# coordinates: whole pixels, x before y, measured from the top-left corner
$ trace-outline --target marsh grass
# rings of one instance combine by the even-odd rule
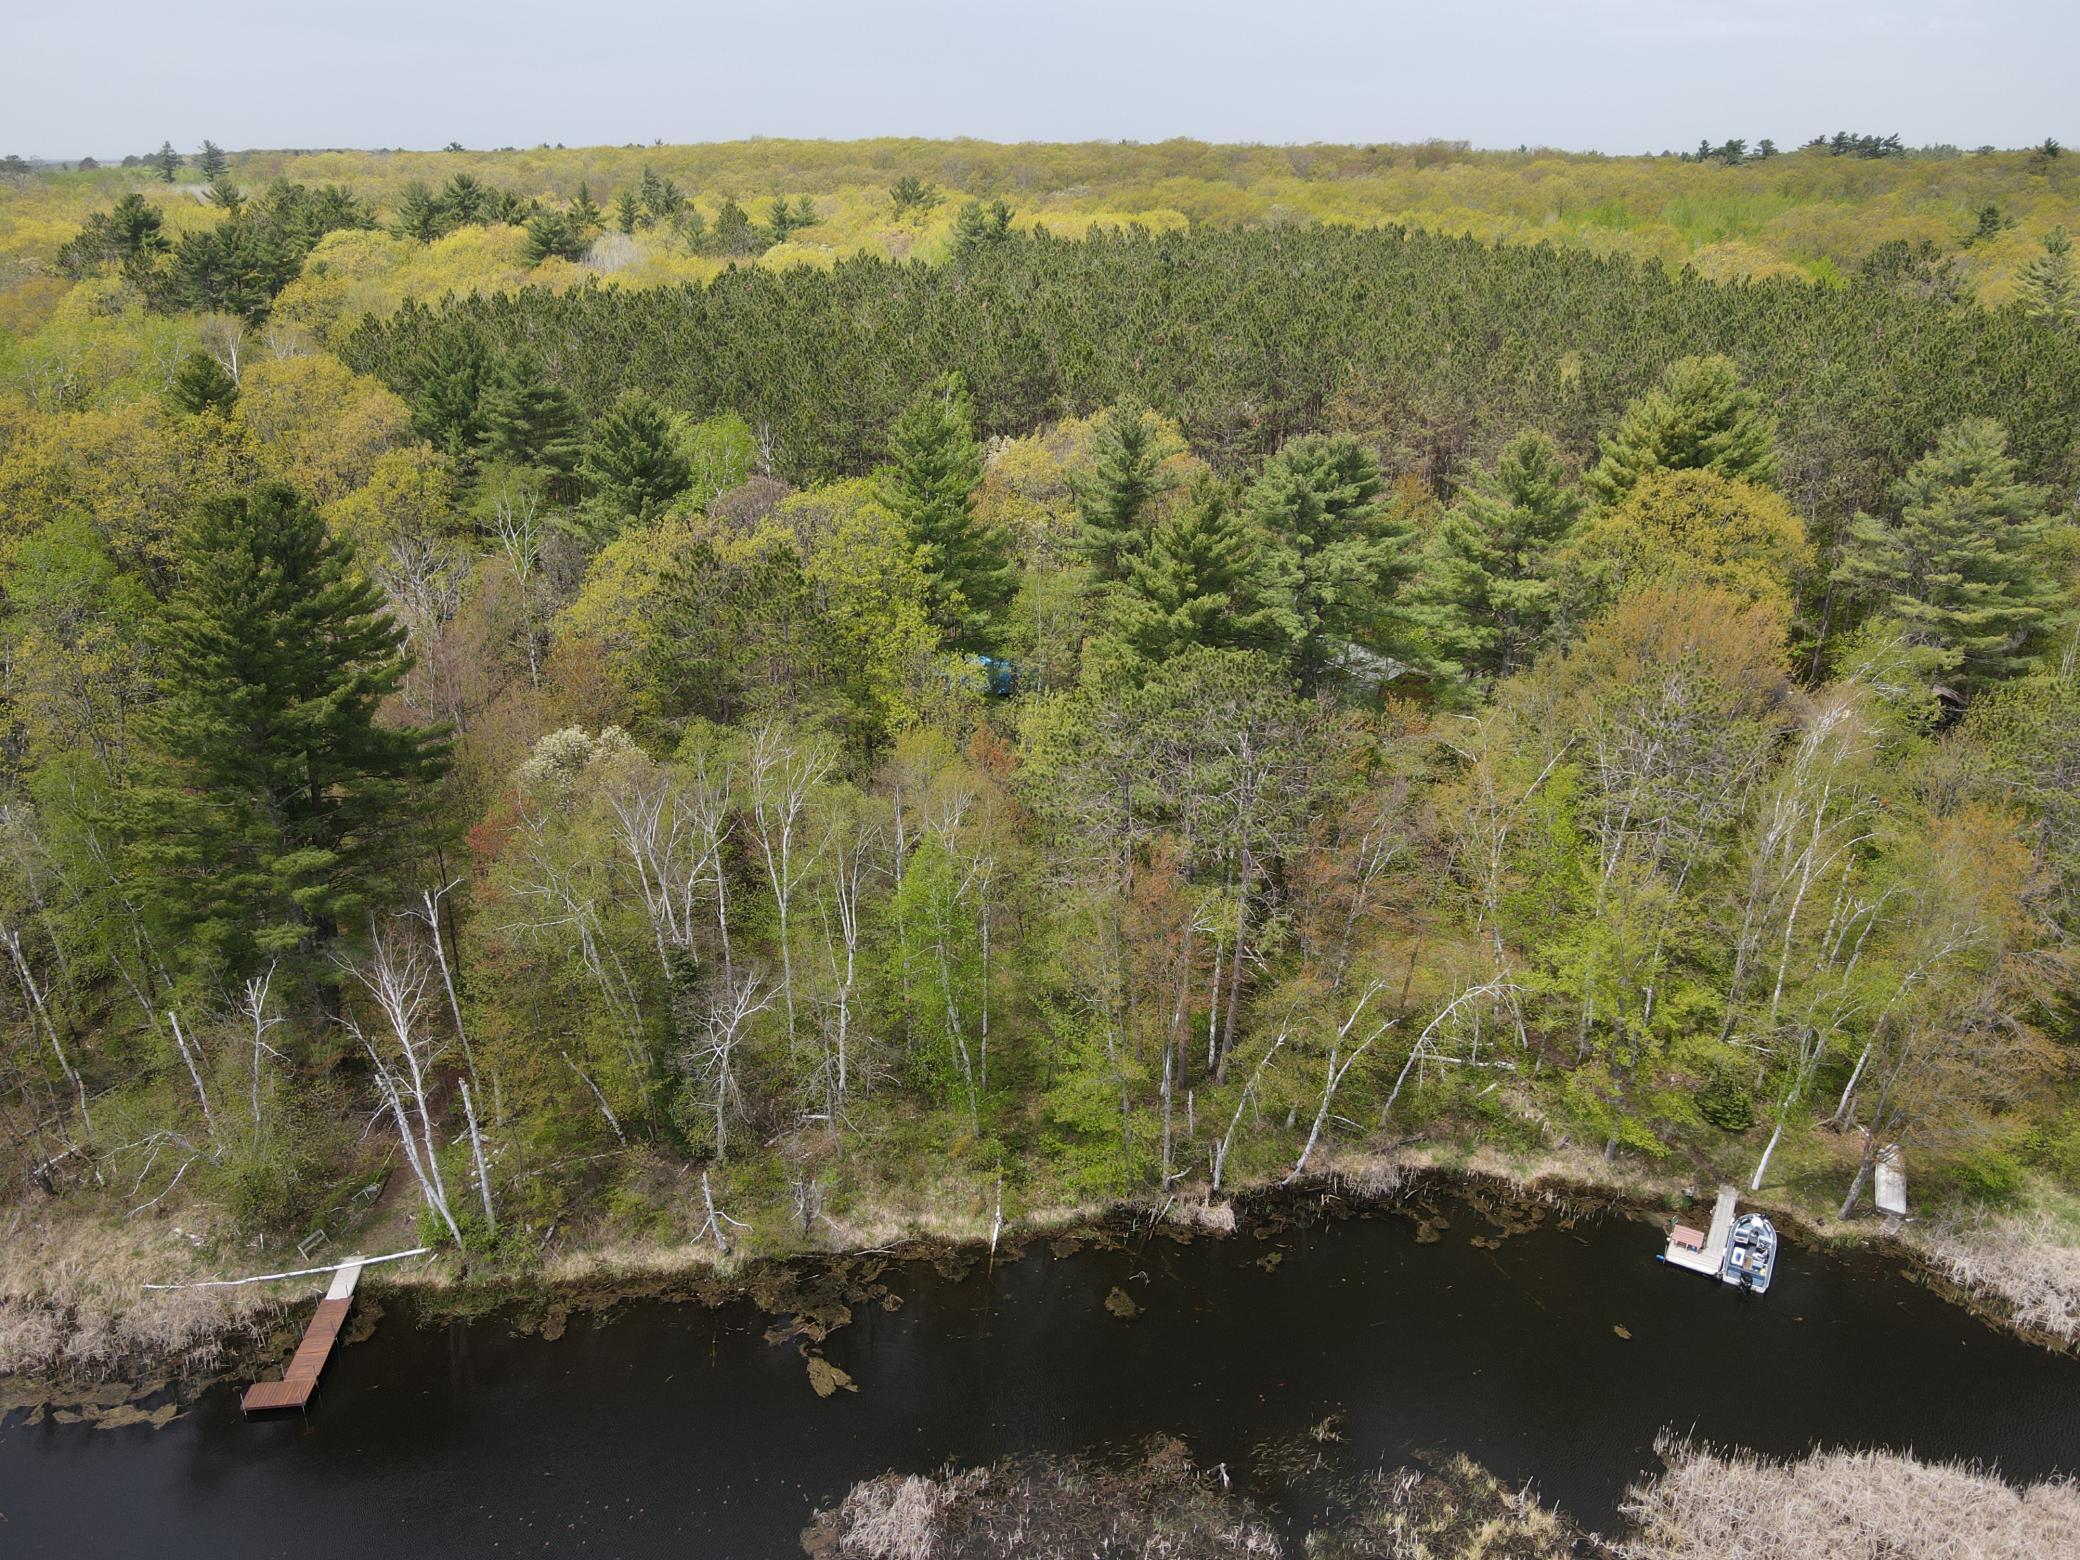
[[[67,1380],[90,1380],[171,1367],[200,1372],[215,1367],[236,1338],[259,1336],[291,1304],[323,1288],[321,1279],[240,1288],[149,1291],[143,1285],[221,1276],[204,1268],[202,1252],[210,1244],[192,1229],[187,1239],[173,1221],[129,1221],[69,1205],[23,1202],[0,1210],[0,1376],[36,1374]]]
[[[1817,1452],[1796,1462],[1782,1462],[1665,1437],[1657,1446],[1666,1470],[1629,1490],[1623,1510],[1633,1529],[1620,1548],[1632,1560],[1688,1560],[1737,1555],[1744,1560],[2025,1560],[2080,1553],[2080,1488],[2064,1480],[2017,1487],[1987,1470],[1959,1464],[1929,1464],[1896,1453],[1873,1451]]]

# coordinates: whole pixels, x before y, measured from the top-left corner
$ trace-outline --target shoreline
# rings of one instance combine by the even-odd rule
[[[585,1246],[524,1270],[473,1271],[450,1252],[367,1276],[344,1343],[370,1337],[391,1298],[407,1301],[419,1326],[506,1317],[517,1332],[556,1339],[571,1315],[600,1315],[628,1303],[752,1303],[779,1322],[773,1338],[819,1342],[851,1302],[879,1299],[878,1274],[893,1266],[923,1261],[959,1274],[993,1260],[1016,1261],[1040,1242],[1065,1251],[1132,1238],[1225,1238],[1304,1206],[1312,1218],[1335,1205],[1331,1218],[1401,1213],[1426,1194],[1470,1202],[1507,1235],[1509,1204],[1662,1225],[1689,1204],[1709,1204],[1714,1188],[1630,1173],[1596,1159],[1549,1154],[1526,1166],[1482,1148],[1466,1153],[1408,1144],[1396,1155],[1343,1152],[1297,1183],[1262,1180],[1226,1190],[1215,1202],[1198,1186],[1112,1203],[1040,1207],[1014,1220],[993,1243],[987,1230],[938,1219],[938,1229],[907,1225],[881,1243],[720,1255],[711,1241],[660,1247],[611,1242]],[[308,1280],[247,1297],[172,1351],[136,1350],[112,1369],[65,1365],[57,1347],[39,1364],[0,1374],[0,1416],[20,1412],[110,1425],[166,1422],[211,1384],[266,1372],[294,1349],[306,1306],[323,1284]],[[1816,1221],[1795,1207],[1743,1194],[1743,1205],[1767,1213],[1796,1245],[1824,1251],[1864,1251],[1903,1263],[1903,1274],[1989,1326],[2055,1352],[2073,1352],[2080,1340],[2043,1319],[2075,1314],[2076,1296],[2061,1293],[2034,1306],[1988,1281],[1974,1249],[1946,1231],[1918,1240],[1891,1226]],[[236,1289],[181,1294],[245,1295]]]

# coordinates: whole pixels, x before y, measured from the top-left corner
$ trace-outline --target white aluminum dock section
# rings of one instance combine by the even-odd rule
[[[1696,1272],[1715,1277],[1720,1275],[1733,1221],[1738,1194],[1737,1187],[1723,1184],[1719,1189],[1709,1231],[1700,1237],[1695,1230],[1679,1225],[1672,1230],[1664,1257],[1665,1262]]]
[[[333,1275],[325,1298],[329,1300],[348,1299],[354,1294],[363,1264],[360,1259],[353,1259],[337,1269]]]

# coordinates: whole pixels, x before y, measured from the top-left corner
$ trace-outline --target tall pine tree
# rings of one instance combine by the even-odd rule
[[[657,517],[691,484],[691,466],[679,449],[669,420],[662,408],[642,391],[626,391],[594,425],[582,461],[582,475],[591,491],[593,531],[603,537],[610,536],[628,523],[644,524]]]
[[[212,141],[204,139],[197,161],[199,170],[205,182],[212,183],[224,177],[229,171],[228,160],[222,150]]]
[[[975,521],[972,501],[982,473],[982,456],[974,436],[972,406],[960,376],[951,373],[928,386],[891,425],[888,436],[891,461],[879,474],[882,499],[906,525],[926,571],[929,616],[947,646],[985,652],[997,643],[1003,613],[1017,589],[1016,569],[999,534]]]
[[[569,217],[580,235],[588,239],[603,227],[603,213],[592,196],[587,182],[581,181],[569,210]]]
[[[1836,577],[1905,625],[1911,638],[1940,652],[1957,696],[2027,669],[2030,641],[2046,626],[2060,599],[2040,550],[2049,528],[2047,489],[2020,482],[2003,430],[1989,419],[1970,419],[1943,432],[1934,450],[1913,465],[1896,487],[1897,517],[1856,516],[1844,542]]]
[[[1527,431],[1505,448],[1494,468],[1480,472],[1438,524],[1420,555],[1417,577],[1408,591],[1408,616],[1424,631],[1436,669],[1448,678],[1479,683],[1503,676],[1528,664],[1551,625],[1559,602],[1552,555],[1571,533],[1583,509],[1583,499],[1570,482],[1556,446],[1542,434]]]
[[[1144,555],[1135,559],[1114,607],[1116,636],[1140,659],[1153,664],[1167,661],[1196,645],[1225,650],[1258,649],[1278,644],[1283,636],[1284,616],[1266,594],[1259,546],[1221,486],[1208,478],[1196,487],[1185,504],[1154,531]]]
[[[425,182],[413,181],[406,186],[399,200],[392,227],[399,236],[430,242],[444,234],[449,228],[448,216]]]
[[[1376,654],[1384,650],[1387,611],[1400,582],[1412,570],[1411,531],[1379,502],[1384,486],[1377,463],[1361,444],[1347,436],[1309,436],[1290,444],[1267,463],[1244,497],[1244,516],[1263,539],[1269,579],[1275,582],[1286,652],[1301,692],[1311,694],[1324,685],[1333,669],[1353,659],[1352,651]]]
[[[1073,485],[1078,506],[1076,547],[1092,568],[1094,580],[1101,585],[1126,579],[1134,561],[1148,546],[1153,502],[1175,485],[1175,479],[1163,466],[1173,450],[1158,424],[1137,405],[1128,402],[1112,409],[1097,425],[1092,443],[1094,470]]]
[[[213,412],[228,416],[235,406],[239,391],[237,382],[210,353],[198,350],[190,354],[175,373],[168,391],[168,400],[181,411],[191,414]]]
[[[486,385],[479,403],[480,446],[486,459],[522,465],[566,478],[575,472],[583,451],[578,410],[569,392],[549,379],[539,356],[524,346],[502,359]]]
[[[283,483],[269,483],[199,504],[184,531],[179,583],[167,604],[158,633],[164,696],[145,721],[142,771],[121,804],[131,862],[142,880],[137,900],[168,925],[164,947],[186,948],[212,973],[236,976],[276,957],[318,948],[365,908],[368,890],[423,807],[420,795],[445,771],[447,738],[438,729],[382,725],[377,709],[400,685],[408,666],[404,633],[385,611],[381,592],[357,571],[348,545],[331,536],[311,505]]]
[[[1628,406],[1616,431],[1602,442],[1600,460],[1584,477],[1584,484],[1598,501],[1609,504],[1623,497],[1649,470],[1703,469],[1765,487],[1776,478],[1775,418],[1764,409],[1757,394],[1742,384],[1736,364],[1722,356],[1683,358],[1669,365],[1659,384]]]
[[[466,325],[457,324],[433,333],[412,364],[412,431],[450,457],[461,459],[472,455],[482,434],[481,403],[488,374],[487,354],[480,336]]]

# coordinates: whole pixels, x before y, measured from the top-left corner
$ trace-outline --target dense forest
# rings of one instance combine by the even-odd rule
[[[17,172],[0,195],[0,236],[45,244],[0,283],[0,720],[0,1123],[20,1174],[15,1218],[75,1220],[112,1248],[169,1219],[228,1263],[393,1221],[495,1268],[580,1244],[768,1250],[991,1225],[1038,1208],[1283,1181],[1409,1147],[1622,1165],[1673,1184],[1723,1173],[1817,1217],[1866,1213],[1877,1155],[1898,1144],[1929,1212],[2070,1218],[2080,1166],[2072,937],[2080,922],[2080,284],[2062,227],[2012,232],[2001,212],[2073,206],[2058,151],[1917,157],[1848,136],[1793,152],[1622,161],[1377,149],[752,147],[512,155],[430,182],[240,184],[284,160],[218,154],[202,196],[168,204],[180,164]],[[1944,241],[1878,240],[1858,262],[1722,279],[1608,246],[1342,221],[1345,197],[1405,179],[1538,206],[1560,180],[1814,197],[1868,217],[1948,199],[1994,212]],[[1164,224],[1035,222],[1021,171],[1092,168],[1141,193],[1238,169],[1237,208]],[[471,293],[377,297],[342,245],[423,258],[466,232],[536,256]],[[873,199],[933,243],[783,263],[832,215],[815,189],[908,158]],[[617,286],[610,257],[666,241],[710,270]],[[758,211],[683,172],[722,157],[789,191]],[[1320,199],[1268,221],[1249,195],[1276,165]],[[13,1315],[65,1302],[11,1273]],[[382,157],[289,158],[326,175]]]

